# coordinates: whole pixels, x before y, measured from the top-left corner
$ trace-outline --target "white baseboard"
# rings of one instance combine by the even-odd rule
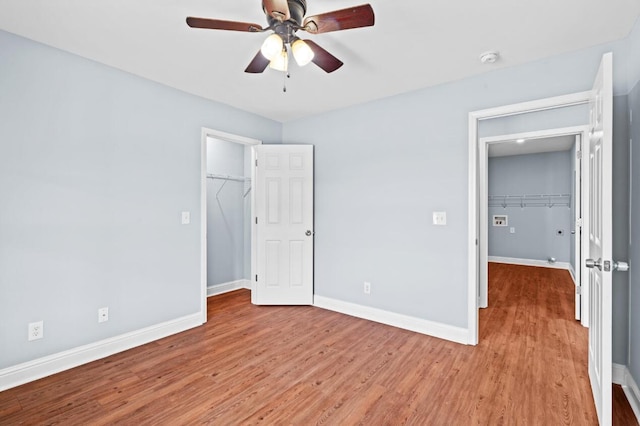
[[[570,263],[569,265],[569,269],[568,269],[572,279],[574,283],[574,285],[578,285],[576,277],[576,274],[574,269],[572,265]]]
[[[621,385],[638,422],[640,423],[640,389],[630,372],[627,366],[614,363],[612,367],[612,382]]]
[[[469,344],[469,333],[467,329],[448,325],[405,315],[334,299],[316,295],[314,295],[314,306],[321,308],[380,323],[416,332],[435,337],[463,344]]]
[[[550,263],[544,260],[526,259],[504,257],[492,256],[488,256],[488,261],[490,262],[510,264],[526,266],[546,267],[556,269],[563,269],[567,270],[571,272],[572,270],[571,264],[567,262],[560,262]]]
[[[251,289],[251,281],[249,280],[243,279],[230,282],[219,284],[213,286],[207,287],[207,297],[209,297],[222,294],[240,289]]]
[[[0,391],[5,390],[58,373],[144,344],[202,325],[202,314],[198,312],[184,317],[162,323],[93,343],[75,348],[0,370]]]
[[[612,382],[615,384],[624,385],[625,383],[625,376],[627,368],[625,365],[624,365],[613,363],[612,366]]]

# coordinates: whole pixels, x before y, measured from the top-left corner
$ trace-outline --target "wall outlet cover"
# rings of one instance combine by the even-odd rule
[[[190,212],[188,211],[183,211],[181,214],[181,221],[183,225],[191,224],[190,223]]]
[[[446,216],[446,212],[433,212],[433,224],[436,225],[446,225],[447,220]]]
[[[100,323],[108,321],[109,317],[108,307],[104,307],[99,309],[98,310],[98,322]]]
[[[43,337],[43,321],[39,321],[37,322],[29,323],[28,326],[28,341],[36,340],[38,339],[42,339]]]

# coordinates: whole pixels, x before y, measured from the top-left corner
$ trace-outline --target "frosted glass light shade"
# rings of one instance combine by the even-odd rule
[[[276,70],[286,72],[288,68],[288,55],[286,50],[282,49],[280,54],[278,55],[270,62],[269,67]]]
[[[298,39],[291,45],[292,51],[294,58],[299,66],[304,66],[314,59],[314,53],[310,47],[302,40]]]
[[[263,56],[271,61],[279,55],[283,48],[283,41],[281,37],[277,34],[273,34],[266,38],[261,48],[261,52]]]

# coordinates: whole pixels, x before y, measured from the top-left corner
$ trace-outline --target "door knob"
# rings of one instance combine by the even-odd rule
[[[629,266],[627,262],[617,261],[613,261],[613,270],[616,271],[625,272],[629,271]],[[593,268],[595,267],[602,271],[602,258],[595,261],[592,259],[585,259],[585,266],[588,268]],[[605,271],[610,271],[610,262],[606,260],[605,265]]]
[[[600,270],[602,270],[602,260],[601,258],[596,261],[595,261],[592,259],[586,259],[585,262],[585,266],[588,268],[597,268]]]
[[[305,233],[306,236],[310,236],[314,233],[310,230],[307,230]]]
[[[626,262],[618,261],[614,261],[614,270],[622,272],[625,272],[629,271],[629,264]]]

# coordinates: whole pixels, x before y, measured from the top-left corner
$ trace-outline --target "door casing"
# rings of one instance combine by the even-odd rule
[[[467,324],[468,334],[468,345],[478,345],[479,323],[478,319],[479,313],[480,253],[479,247],[480,237],[480,225],[479,221],[480,213],[479,195],[480,189],[479,163],[480,141],[478,137],[478,125],[481,120],[485,120],[553,109],[585,104],[589,102],[591,91],[587,91],[572,94],[503,106],[470,112],[468,118],[468,147],[469,151],[468,166],[468,192],[469,196],[468,203],[468,296],[467,304],[468,308],[468,320]]]

